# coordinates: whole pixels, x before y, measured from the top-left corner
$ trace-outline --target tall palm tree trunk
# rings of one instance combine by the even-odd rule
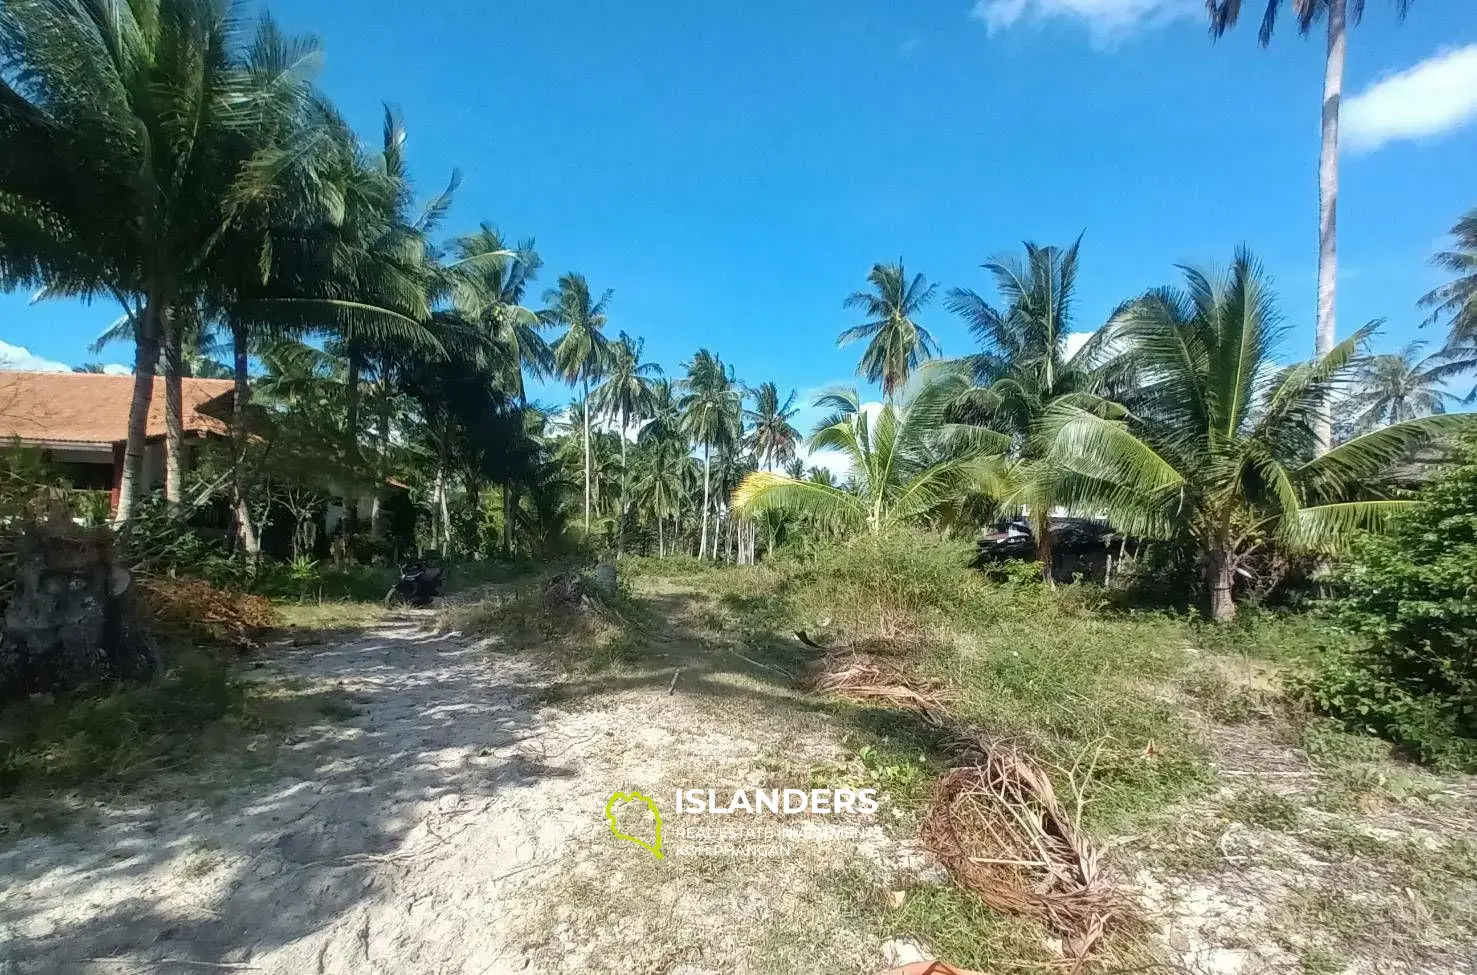
[[[627,438],[626,437],[628,421],[626,412],[621,410],[621,479],[619,507],[616,538],[617,558],[623,553],[623,547],[625,520],[628,502]]]
[[[144,309],[136,332],[134,385],[130,407],[123,467],[120,478],[118,502],[114,517],[115,524],[125,524],[131,519],[138,499],[147,489],[145,470],[147,421],[153,393],[153,383],[159,358],[159,324],[163,315],[163,304],[151,296]]]
[[[707,535],[710,495],[709,483],[710,467],[710,447],[705,441],[703,453],[704,466],[703,485],[703,503],[701,519],[700,543],[698,556],[700,560],[707,555]]]
[[[232,328],[234,390],[231,429],[233,454],[232,479],[232,504],[236,519],[239,539],[243,550],[251,560],[256,560],[260,551],[260,542],[252,522],[246,496],[246,454],[248,446],[247,425],[247,412],[251,396],[249,377],[249,339],[244,325],[234,324]]]
[[[165,499],[172,514],[179,515],[183,500],[183,407],[182,402],[183,346],[183,323],[180,316],[166,323],[163,361],[165,385]]]
[[[587,376],[583,382],[583,399],[582,403],[583,423],[584,497],[584,528],[588,537],[590,525],[592,488],[591,475],[590,418],[589,399],[589,380]]]
[[[357,349],[350,345],[347,355],[346,396],[346,444],[351,462],[359,458],[359,438],[361,411],[360,381],[362,370],[362,359]],[[346,535],[352,535],[358,531],[360,518],[359,503],[359,490],[357,486],[347,486],[345,517]]]
[[[514,484],[508,483],[503,486],[503,548],[506,555],[511,558],[513,554],[513,526],[518,505],[518,495]],[[521,428],[526,419],[527,409],[526,387],[523,382],[521,369],[518,373],[519,416]]]
[[[375,482],[372,496],[371,517],[371,537],[379,540],[386,536],[385,513],[385,482],[388,476],[388,457],[390,441],[390,393],[388,365],[382,371],[380,400],[377,406],[378,412],[377,447],[375,469]]]
[[[1322,110],[1319,174],[1319,259],[1315,349],[1320,358],[1333,349],[1336,339],[1336,251],[1339,121],[1347,43],[1347,0],[1328,0],[1328,35]],[[1315,424],[1318,453],[1326,453],[1332,442],[1332,403],[1325,398]]]

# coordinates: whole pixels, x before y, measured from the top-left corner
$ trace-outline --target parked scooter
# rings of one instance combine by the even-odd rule
[[[387,609],[402,605],[417,607],[429,606],[435,598],[441,595],[440,588],[443,575],[443,569],[415,560],[403,564],[400,569],[400,578],[386,594],[384,604]]]

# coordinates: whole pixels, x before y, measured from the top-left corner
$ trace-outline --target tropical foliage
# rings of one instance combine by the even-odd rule
[[[733,495],[733,505],[743,515],[758,515],[770,510],[787,510],[829,530],[881,533],[904,523],[946,525],[938,519],[941,510],[966,494],[990,488],[996,474],[1003,438],[981,428],[960,425],[949,421],[955,404],[968,388],[968,379],[962,369],[938,366],[920,373],[915,390],[899,401],[889,401],[874,409],[865,408],[855,390],[833,392],[817,403],[831,412],[807,443],[811,449],[838,451],[849,464],[854,479],[843,488],[815,476],[801,479],[762,470],[749,475]]]
[[[1055,525],[1062,515],[1099,519],[1138,540],[1166,539],[1199,557],[1214,615],[1230,616],[1238,577],[1260,552],[1331,552],[1415,502],[1381,478],[1422,446],[1432,453],[1468,419],[1452,412],[1443,382],[1477,363],[1472,315],[1473,217],[1456,226],[1457,246],[1437,259],[1455,277],[1424,300],[1451,335],[1437,355],[1421,358],[1417,346],[1366,359],[1367,328],[1333,346],[1330,232],[1319,311],[1320,355],[1284,368],[1270,285],[1245,253],[1223,278],[1187,271],[1183,290],[1156,290],[1125,304],[1088,340],[1074,339],[1079,248],[1038,245],[984,263],[990,291],[947,290],[943,306],[967,325],[976,347],[951,361],[923,322],[939,287],[898,261],[872,265],[865,287],[842,301],[862,318],[839,341],[861,344],[857,373],[878,390],[834,392],[809,405],[769,377],[749,386],[719,351],[702,347],[667,379],[639,336],[615,329],[613,295],[568,270],[534,303],[542,263],[531,239],[513,244],[488,220],[450,229],[459,174],[425,191],[413,180],[406,121],[387,108],[379,132],[361,140],[312,81],[321,54],[315,41],[287,36],[265,15],[248,30],[230,0],[134,0],[128,4],[7,0],[0,13],[0,286],[117,303],[122,316],[103,338],[133,344],[135,385],[117,520],[136,521],[153,374],[163,373],[167,432],[165,499],[176,521],[218,521],[245,564],[266,552],[367,561],[424,548],[485,558],[569,548],[685,554],[740,562],[818,537],[880,536],[899,524],[972,539],[1003,520],[1025,519],[1045,578],[1053,577]],[[233,379],[229,437],[188,470],[182,433],[180,382],[190,375]],[[1349,403],[1356,435],[1321,456],[1326,405]],[[1292,4],[1301,28],[1358,16],[1358,3]],[[557,381],[576,391],[562,409],[536,402]],[[1217,32],[1236,21],[1240,3],[1210,4]],[[827,414],[802,442],[801,410]],[[1325,180],[1324,212],[1331,218],[1335,185]]]
[[[867,277],[873,290],[853,292],[845,301],[845,307],[862,309],[868,320],[842,332],[838,341],[841,345],[863,340],[867,341],[857,373],[882,387],[884,396],[891,398],[906,384],[908,378],[923,360],[938,355],[939,348],[929,331],[916,321],[916,316],[933,298],[938,286],[928,284],[923,275],[917,274],[909,281],[901,259],[896,264],[875,264]]]
[[[1403,421],[1355,438],[1319,456],[1316,424],[1323,403],[1340,389],[1357,366],[1356,351],[1373,328],[1364,328],[1326,354],[1301,365],[1278,369],[1275,356],[1284,333],[1263,271],[1244,250],[1221,278],[1187,269],[1182,290],[1160,289],[1130,304],[1114,319],[1108,341],[1120,346],[1138,379],[1117,402],[1105,399],[1060,402],[1049,408],[1039,431],[1056,471],[1056,495],[1075,510],[1103,512],[1118,529],[1143,537],[1191,539],[1201,554],[1212,617],[1225,620],[1234,614],[1233,588],[1246,558],[1269,544],[1320,552],[1337,551],[1357,530],[1379,528],[1388,516],[1415,503],[1380,485],[1379,478],[1412,449],[1466,428],[1466,416],[1435,416]]]
[[[1424,493],[1424,503],[1394,517],[1388,535],[1362,538],[1340,576],[1339,620],[1363,639],[1354,650],[1326,655],[1315,672],[1297,684],[1302,697],[1358,729],[1374,728],[1428,760],[1470,767],[1477,763],[1477,660],[1471,652],[1472,633],[1477,632],[1477,605],[1470,596],[1477,582],[1477,455],[1470,440],[1462,448],[1462,463]]]

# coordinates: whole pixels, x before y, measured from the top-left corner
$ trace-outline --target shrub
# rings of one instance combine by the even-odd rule
[[[1447,765],[1477,766],[1477,451],[1470,442],[1461,450],[1463,463],[1421,494],[1424,504],[1396,517],[1387,535],[1362,538],[1349,565],[1338,575],[1343,591],[1337,605],[1337,621],[1362,640],[1355,648],[1325,653],[1311,671],[1291,679],[1293,693],[1317,709],[1393,740],[1424,760]]]
[[[824,586],[810,588],[819,604],[811,607],[816,615],[827,615],[843,628],[872,633],[886,639],[915,632],[948,617],[969,612],[986,587],[983,577],[969,566],[975,554],[972,545],[931,534],[900,530],[877,535],[863,535],[848,543],[822,547],[816,550],[810,566],[813,577],[824,581]]]

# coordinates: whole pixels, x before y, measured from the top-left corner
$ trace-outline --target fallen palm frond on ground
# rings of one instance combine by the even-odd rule
[[[959,882],[995,910],[1037,918],[1061,934],[1078,970],[1092,955],[1109,924],[1131,912],[1127,902],[1109,884],[1102,869],[1101,854],[1080,829],[1080,796],[1076,814],[1069,814],[1060,804],[1048,773],[1029,756],[1009,744],[980,742],[974,747],[982,756],[981,764],[951,769],[940,781],[935,798],[922,826],[922,841]]]
[[[1092,957],[1110,923],[1126,918],[1133,909],[1105,878],[1100,853],[1081,829],[1082,788],[1075,770],[1067,776],[1077,794],[1074,812],[1064,811],[1047,771],[1018,747],[957,726],[947,709],[948,691],[911,678],[899,668],[851,650],[829,650],[805,685],[809,692],[839,695],[859,702],[879,703],[917,712],[924,722],[942,734],[941,746],[959,764],[944,775],[921,827],[921,840],[960,884],[996,911],[1038,919],[1060,934],[1075,973]],[[802,634],[796,634],[810,646],[819,646]]]
[[[833,694],[864,702],[879,702],[916,710],[928,715],[943,716],[942,708],[947,693],[941,688],[929,686],[912,680],[895,667],[879,662],[865,654],[848,651],[838,651],[826,655],[806,683],[804,688],[811,693]]]

